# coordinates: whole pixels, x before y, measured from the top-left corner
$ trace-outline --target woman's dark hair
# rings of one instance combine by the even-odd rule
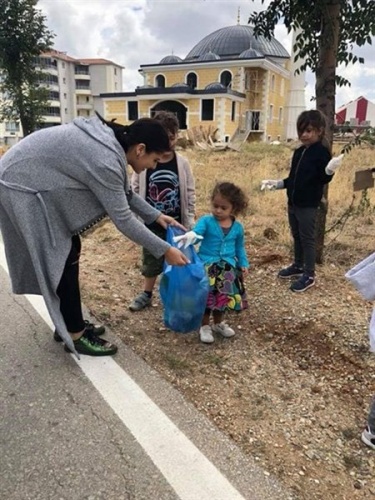
[[[233,215],[237,216],[239,214],[245,214],[246,210],[248,206],[248,201],[247,197],[241,188],[232,183],[228,182],[221,182],[216,184],[212,192],[211,197],[212,202],[216,195],[220,195],[231,203],[233,207]]]
[[[162,153],[170,151],[169,138],[165,129],[159,121],[149,118],[142,118],[135,121],[130,125],[122,125],[115,122],[115,120],[109,121],[105,120],[97,111],[96,114],[103,123],[113,130],[115,137],[126,153],[131,146],[142,143],[145,144],[146,153],[156,152],[157,153]]]
[[[298,136],[301,136],[308,126],[310,126],[319,131],[322,131],[320,138],[322,139],[324,137],[326,125],[326,119],[324,115],[321,111],[317,110],[308,110],[303,112],[298,116],[297,121],[297,128]]]

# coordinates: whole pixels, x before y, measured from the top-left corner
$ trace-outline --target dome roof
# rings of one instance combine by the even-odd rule
[[[165,57],[161,59],[159,64],[169,64],[182,62],[182,60],[181,58],[177,56],[172,54],[172,55],[165,56]]]
[[[199,61],[207,61],[218,60],[221,58],[218,55],[210,51],[209,51],[204,54],[200,55],[198,58]]]
[[[246,50],[242,52],[239,56],[239,58],[247,59],[260,58],[265,57],[259,52],[251,47]]]
[[[218,82],[214,82],[209,84],[205,87],[205,90],[213,90],[224,89],[226,88],[222,83]]]
[[[210,51],[216,54],[222,58],[235,58],[251,47],[265,56],[289,58],[289,54],[278,40],[273,37],[270,40],[262,36],[255,38],[253,32],[253,28],[248,25],[236,25],[222,28],[208,35],[195,45],[187,55],[185,60],[189,60],[200,59],[200,57]]]

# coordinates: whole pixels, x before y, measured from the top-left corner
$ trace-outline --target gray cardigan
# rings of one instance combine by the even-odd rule
[[[136,243],[145,247],[157,257],[162,256],[170,246],[151,232],[134,216],[133,212],[148,223],[155,221],[161,214],[131,190],[126,170],[127,166],[125,154],[110,128],[95,117],[90,119],[78,118],[71,123],[35,132],[10,149],[0,160],[0,223],[13,291],[17,294],[37,294],[43,296],[54,325],[70,349],[75,351],[60,311],[60,303],[56,292],[71,245],[71,238],[107,214],[122,233]]]

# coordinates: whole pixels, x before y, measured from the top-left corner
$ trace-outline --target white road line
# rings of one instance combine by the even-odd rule
[[[97,358],[82,355],[80,362],[73,356],[79,366],[107,403],[118,416],[127,428],[133,435],[175,491],[181,500],[244,500],[244,498],[221,473],[175,425],[143,391],[127,373],[111,357]],[[54,328],[42,297],[30,295],[26,297],[37,312],[50,327]],[[0,264],[8,272],[3,245],[0,239]]]

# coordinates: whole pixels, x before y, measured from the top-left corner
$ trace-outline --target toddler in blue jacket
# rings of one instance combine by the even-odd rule
[[[248,271],[249,263],[246,255],[243,226],[235,217],[245,212],[248,205],[247,197],[240,188],[228,181],[216,184],[211,195],[211,214],[202,216],[195,225],[193,230],[176,239],[180,240],[187,246],[197,239],[201,240],[198,254],[205,266],[209,279],[210,289],[200,331],[200,340],[205,343],[214,343],[213,332],[228,338],[235,335],[235,331],[223,321],[225,311],[231,310],[238,311],[247,308],[246,295],[243,280]],[[213,319],[213,325],[209,326],[211,314]]]

